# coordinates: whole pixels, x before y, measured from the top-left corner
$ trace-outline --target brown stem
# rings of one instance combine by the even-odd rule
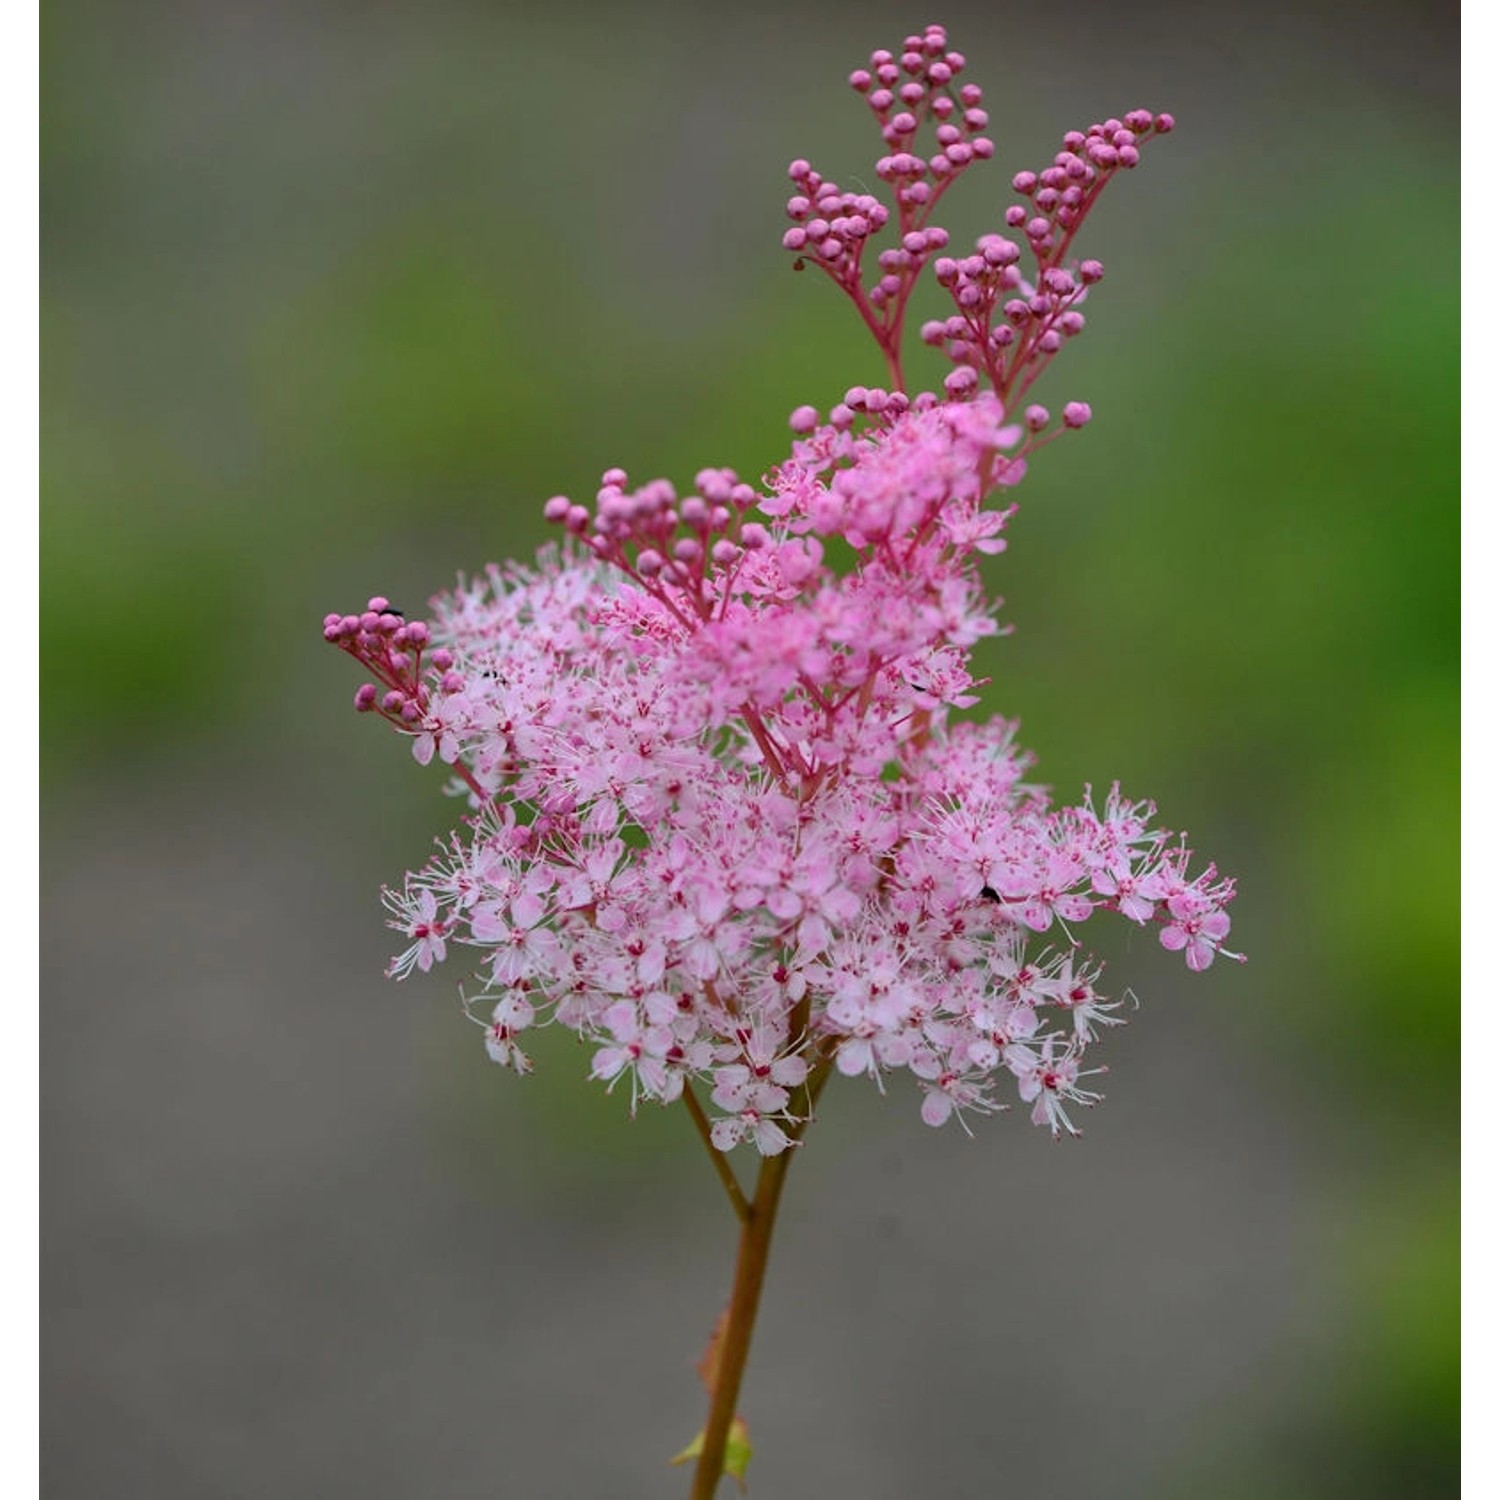
[[[691,1492],[691,1500],[711,1500],[724,1473],[724,1457],[755,1322],[782,1188],[795,1148],[810,1121],[811,1110],[827,1078],[830,1064],[820,1062],[808,1078],[808,1117],[791,1130],[792,1144],[779,1154],[763,1158],[755,1192],[743,1226],[727,1318],[716,1342],[711,1403]]]

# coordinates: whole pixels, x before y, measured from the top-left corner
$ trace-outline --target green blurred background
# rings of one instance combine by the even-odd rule
[[[491,1068],[455,1001],[462,967],[390,987],[377,888],[420,860],[453,811],[398,743],[349,711],[355,673],[319,640],[320,617],[382,591],[412,610],[464,570],[535,547],[548,494],[588,495],[607,465],[687,480],[706,463],[759,474],[785,450],[787,411],[881,375],[848,307],[779,250],[787,160],[802,153],[843,183],[869,178],[877,137],[841,79],[874,48],[941,18],[987,93],[999,163],[966,178],[945,221],[961,243],[997,224],[1012,171],[1044,162],[1063,130],[1137,105],[1174,110],[1180,129],[1108,196],[1083,246],[1108,266],[1088,328],[1037,394],[1093,403],[1094,425],[1036,462],[994,583],[1017,630],[987,653],[988,707],[1016,717],[1060,796],[1119,778],[1242,882],[1235,936],[1252,961],[1194,978],[1141,938],[1105,948],[1144,1006],[1110,1048],[1110,1096],[1081,1143],[1055,1147],[1014,1113],[965,1138],[924,1128],[908,1091],[833,1090],[792,1185],[746,1397],[758,1495],[1417,1498],[1457,1493],[1457,6],[1080,4],[1046,17],[994,5],[600,6],[52,2],[43,14],[44,1485],[49,1496],[666,1496],[687,1489],[661,1462],[697,1429],[701,1396],[690,1368],[727,1287],[733,1228],[676,1112],[638,1119],[582,1081],[586,1058],[554,1042],[525,1083]]]

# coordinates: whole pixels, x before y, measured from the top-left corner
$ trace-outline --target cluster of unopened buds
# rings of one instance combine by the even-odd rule
[[[928,262],[955,305],[954,315],[923,324],[922,341],[943,351],[955,366],[944,382],[952,398],[974,393],[985,382],[1008,405],[1025,394],[1066,340],[1082,332],[1085,320],[1079,307],[1104,270],[1096,259],[1068,265],[1074,237],[1112,176],[1139,164],[1143,143],[1175,128],[1173,116],[1139,109],[1067,134],[1050,167],[1016,174],[1011,187],[1026,201],[1007,208],[1003,222],[1026,241],[1026,247],[998,233],[983,234],[968,257],[945,256],[949,233],[929,220],[942,197],[967,168],[994,155],[981,88],[955,82],[966,66],[964,55],[949,49],[943,27],[907,37],[900,54],[882,50],[849,76],[852,88],[865,96],[890,151],[876,161],[875,176],[895,190],[895,243],[876,252],[876,273],[866,279],[865,249],[891,222],[891,210],[873,194],[844,191],[800,158],[788,168],[796,190],[785,206],[793,225],[782,238],[800,268],[811,263],[828,274],[850,298],[884,355],[896,386],[903,387],[901,348],[908,301]],[[924,136],[930,131],[932,154],[924,156]]]
[[[370,598],[363,612],[349,615],[329,614],[324,619],[324,639],[350,654],[376,681],[361,684],[354,697],[357,711],[378,712],[397,726],[408,729],[420,723],[426,711],[429,695],[424,679],[422,653],[432,639],[426,622],[407,622],[402,611],[395,609],[383,595]],[[426,666],[441,673],[452,665],[452,653],[442,649],[433,653]]]
[[[958,718],[978,701],[971,652],[997,625],[976,564],[1005,548],[1011,494],[1036,450],[1092,416],[1076,399],[1053,414],[1023,397],[1059,350],[1085,327],[1081,306],[1104,268],[1072,257],[1073,240],[1107,184],[1174,122],[1141,109],[1067,135],[1051,166],[1013,178],[1023,201],[961,258],[931,216],[955,180],[995,152],[981,95],[936,26],[853,73],[885,143],[873,175],[894,200],[845,190],[796,160],[785,248],[826,272],[851,300],[882,353],[889,387],[853,386],[826,411],[796,409],[790,455],[757,485],[725,469],[703,469],[686,495],[661,478],[634,486],[621,468],[605,472],[592,507],[556,496],[543,509],[567,539],[530,566],[495,567],[434,601],[431,622],[409,622],[378,596],[359,614],[327,616],[324,635],[369,672],[354,702],[411,737],[416,759],[449,765],[468,816],[386,902],[406,943],[390,972],[427,970],[458,944],[476,954],[479,988],[467,1001],[495,1060],[527,1071],[526,1033],[550,1022],[590,1043],[592,1077],[640,1102],[687,1099],[719,1152],[745,1141],[771,1156],[799,1140],[825,1076],[911,1077],[930,1125],[1004,1108],[1005,1084],[1052,1133],[1077,1132],[1071,1110],[1097,1101],[1085,1052],[1124,1017],[1075,931],[1100,911],[1153,930],[1196,971],[1225,951],[1233,886],[1153,823],[1154,807],[1118,791],[1060,806],[1032,783],[1011,722]],[[920,333],[952,365],[939,393],[908,395],[902,362],[903,325],[913,289],[928,266],[955,308]]]

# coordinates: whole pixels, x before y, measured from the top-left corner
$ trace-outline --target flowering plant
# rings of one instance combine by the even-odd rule
[[[378,596],[361,613],[327,616],[324,635],[370,673],[354,702],[409,737],[416,761],[446,765],[468,813],[430,861],[385,898],[405,946],[388,971],[398,979],[442,961],[455,943],[475,951],[480,991],[467,1000],[493,1060],[526,1074],[528,1032],[556,1022],[591,1044],[591,1077],[641,1103],[683,1104],[742,1224],[734,1291],[701,1367],[712,1400],[706,1428],[689,1448],[701,1500],[749,1454],[735,1408],[784,1175],[829,1077],[911,1078],[928,1126],[994,1113],[1011,1091],[1052,1135],[1075,1134],[1074,1110],[1095,1104],[1091,1046],[1124,1018],[1073,931],[1101,910],[1148,928],[1199,971],[1224,950],[1233,886],[1153,822],[1154,806],[1112,790],[1060,807],[1033,783],[1012,722],[957,718],[978,701],[970,653],[997,626],[976,562],[1005,548],[1012,492],[1037,450],[1090,420],[1088,405],[1069,401],[1058,420],[1026,396],[1059,349],[1084,329],[1082,306],[1104,268],[1072,257],[1075,237],[1106,185],[1174,122],[1141,109],[1070,134],[1046,170],[1017,174],[1005,227],[956,257],[932,215],[955,180],[993,153],[982,96],[937,25],[852,73],[887,145],[874,170],[894,202],[843,188],[796,160],[784,247],[847,294],[883,355],[889,387],[852,387],[827,413],[797,408],[790,455],[757,486],[726,469],[703,469],[689,493],[608,470],[591,508],[559,495],[544,510],[566,535],[531,566],[497,565],[434,601],[431,622],[409,621]],[[952,365],[940,394],[907,394],[901,351],[909,298],[929,264],[954,311],[920,332]],[[727,1158],[741,1144],[760,1157],[757,1186],[747,1195]]]

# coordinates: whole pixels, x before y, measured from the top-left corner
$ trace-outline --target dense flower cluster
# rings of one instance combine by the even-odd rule
[[[1200,971],[1224,950],[1233,886],[1153,823],[1154,807],[1119,792],[1058,807],[1034,784],[1011,722],[957,719],[977,701],[971,649],[996,627],[976,561],[1003,548],[1012,505],[994,503],[1024,477],[1029,453],[1090,414],[1070,401],[1058,426],[1036,405],[1010,419],[1005,405],[1083,324],[1076,305],[1102,272],[1095,261],[1067,268],[1061,258],[1105,179],[1138,160],[1138,142],[1172,121],[1140,111],[1069,136],[1053,167],[1015,180],[1034,208],[1018,220],[1039,273],[1024,280],[1016,243],[987,235],[974,256],[933,266],[959,311],[923,334],[956,363],[942,397],[855,386],[827,415],[799,407],[790,456],[757,487],[725,469],[699,472],[691,494],[608,471],[591,508],[557,496],[544,509],[567,537],[530,567],[496,567],[435,601],[431,623],[408,623],[380,597],[359,614],[328,616],[324,634],[372,673],[355,700],[411,737],[416,759],[451,766],[470,816],[386,904],[407,945],[389,972],[426,971],[457,943],[476,952],[490,1056],[524,1073],[528,1031],[555,1021],[592,1043],[591,1076],[640,1100],[670,1102],[697,1084],[712,1098],[714,1146],[783,1151],[807,1112],[813,1073],[913,1077],[928,1124],[993,1111],[1013,1092],[1053,1134],[1076,1131],[1069,1109],[1096,1101],[1084,1054],[1121,1016],[1074,931],[1100,910],[1149,928]],[[789,248],[816,256],[855,302],[899,377],[899,324],[914,278],[947,237],[926,218],[951,179],[993,151],[977,89],[952,83],[964,61],[935,27],[854,74],[890,146],[875,175],[896,191],[898,247],[880,254],[876,285],[865,291],[859,256],[892,216],[873,196],[845,194],[797,161]],[[939,153],[924,160],[912,148],[919,125],[935,127]]]

